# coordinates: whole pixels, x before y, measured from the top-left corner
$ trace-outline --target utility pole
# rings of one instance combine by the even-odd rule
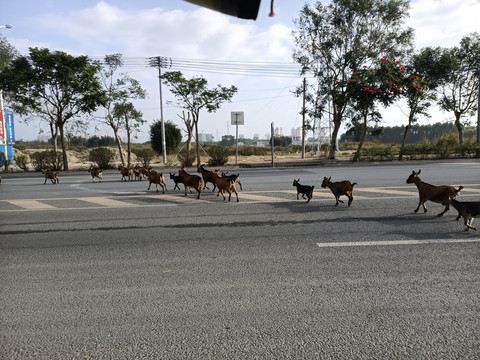
[[[159,56],[150,58],[150,66],[158,68],[159,88],[160,112],[161,127],[162,143],[162,149],[163,163],[165,164],[167,163],[166,144],[165,129],[165,125],[163,113],[163,108],[162,87],[161,78],[162,74],[161,72],[162,66],[166,67],[167,59]]]
[[[479,71],[479,80],[478,97],[477,116],[477,145],[480,145],[480,68]]]
[[[306,123],[305,125],[306,111],[306,78],[304,78],[303,81],[303,98],[302,125],[302,159],[305,159],[305,136],[306,132],[305,129]]]

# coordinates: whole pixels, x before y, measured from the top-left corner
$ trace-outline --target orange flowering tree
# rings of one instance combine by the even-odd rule
[[[352,74],[350,78],[342,82],[338,82],[338,86],[341,86],[345,88],[348,100],[351,108],[356,114],[353,118],[359,118],[361,121],[354,121],[361,129],[358,149],[352,161],[356,161],[359,159],[362,147],[369,129],[369,123],[377,123],[381,120],[381,116],[377,109],[378,104],[386,107],[390,105],[394,102],[402,98],[406,100],[409,108],[409,124],[406,129],[402,146],[402,149],[406,141],[406,136],[413,122],[415,122],[419,114],[426,115],[426,110],[430,105],[429,101],[433,96],[427,91],[429,88],[429,82],[421,79],[415,75],[408,75],[405,65],[398,61],[390,61],[384,58],[382,58],[370,67],[364,66]]]
[[[348,100],[353,111],[357,113],[361,124],[361,131],[359,145],[353,158],[353,162],[359,159],[362,147],[366,137],[369,127],[369,122],[380,122],[381,116],[377,109],[378,104],[385,106],[389,105],[402,95],[403,89],[402,77],[405,72],[405,66],[398,61],[391,62],[383,58],[370,66],[364,66],[360,69],[354,72],[348,80],[338,83],[339,86],[345,87]]]

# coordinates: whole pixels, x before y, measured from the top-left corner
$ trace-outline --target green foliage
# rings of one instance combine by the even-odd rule
[[[271,148],[267,147],[253,146],[243,145],[245,146],[239,146],[238,154],[242,156],[263,156],[267,155],[271,153]]]
[[[29,147],[28,143],[21,141],[16,141],[15,146],[14,144],[14,148],[19,150],[22,151],[28,149]]]
[[[51,52],[47,49],[29,48],[29,56],[20,56],[11,61],[8,67],[0,72],[0,88],[4,89],[11,101],[10,105],[16,113],[23,115],[35,112],[38,118],[46,119],[50,127],[60,131],[64,169],[68,170],[68,160],[64,130],[66,124],[74,121],[81,114],[89,114],[95,111],[103,100],[103,92],[97,76],[98,67],[92,63],[88,57],[84,56],[75,57],[60,51]]]
[[[395,154],[394,149],[390,146],[375,146],[373,147],[366,147],[362,148],[360,155],[361,160],[362,159],[373,160],[391,160],[394,158]]]
[[[274,146],[284,146],[282,147],[290,146],[292,143],[292,137],[282,136],[280,137],[274,137]],[[270,146],[272,141],[270,138],[269,142]]]
[[[89,161],[96,162],[98,165],[100,169],[104,169],[111,168],[110,162],[114,159],[115,153],[115,152],[107,148],[103,147],[99,147],[99,148],[92,149],[89,154]]]
[[[26,172],[28,171],[28,163],[29,159],[27,155],[23,154],[19,154],[19,155],[14,156],[14,161],[17,166]]]
[[[53,150],[48,150],[44,151],[36,152],[30,155],[31,160],[35,171],[49,170],[56,171],[60,170],[63,165],[62,161],[63,157],[61,152],[56,152]]]
[[[458,132],[457,134],[453,133],[446,133],[441,136],[434,141],[435,146],[440,147],[448,148],[452,149],[459,145]]]
[[[165,121],[165,128],[166,148],[167,152],[177,149],[182,139],[181,130],[174,124],[170,121]],[[154,151],[159,154],[162,154],[162,140],[161,121],[156,121],[151,125],[150,130],[150,134],[151,146]]]
[[[116,144],[115,138],[114,138],[110,136],[102,136],[100,137],[95,135],[86,139],[86,143],[85,145],[89,148],[102,147],[115,146]]]
[[[210,158],[209,157],[208,165],[211,166],[221,166],[225,165],[228,161],[230,152],[229,148],[225,147],[217,146],[210,146],[209,149],[208,154]]]
[[[132,148],[132,152],[137,156],[137,158],[141,159],[143,166],[147,166],[150,165],[151,160],[156,156],[155,152],[151,147],[143,146],[141,147],[136,147]]]

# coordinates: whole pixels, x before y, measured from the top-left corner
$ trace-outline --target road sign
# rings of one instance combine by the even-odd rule
[[[244,112],[231,112],[231,125],[244,125]]]

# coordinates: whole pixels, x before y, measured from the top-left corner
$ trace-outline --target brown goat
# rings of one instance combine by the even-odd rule
[[[242,183],[241,182],[239,176],[241,174],[236,174],[228,175],[227,176],[228,172],[222,172],[222,177],[227,177],[232,179],[237,183],[239,184],[241,190],[243,191]]]
[[[156,186],[156,191],[159,192],[158,187],[159,184],[162,188],[162,193],[165,194],[166,189],[167,191],[165,179],[162,173],[153,173],[153,172],[148,174],[149,185],[147,190],[150,190],[151,185],[153,182]]]
[[[49,178],[53,184],[57,184],[59,183],[58,174],[56,171],[44,170],[42,170],[42,174],[46,175],[45,176],[45,179],[44,184],[46,184],[46,182]]]
[[[130,168],[126,167],[121,164],[118,165],[118,170],[121,172],[122,178],[121,180],[127,180],[124,178],[128,178],[129,181],[133,180],[133,170]]]
[[[413,211],[416,213],[422,205],[425,213],[427,210],[425,204],[426,201],[431,201],[436,203],[445,204],[445,209],[440,213],[436,216],[441,216],[449,210],[450,201],[447,201],[451,198],[456,199],[459,193],[463,186],[460,186],[457,191],[453,186],[447,185],[443,185],[437,186],[426,183],[422,181],[418,176],[421,172],[421,169],[417,172],[413,171],[406,181],[406,183],[413,183],[416,185],[419,192],[419,202],[417,208]]]
[[[101,183],[103,179],[103,175],[102,171],[96,168],[95,168],[91,165],[89,169],[87,169],[88,173],[89,171],[92,177],[92,181],[95,182],[95,178],[98,178]]]
[[[197,199],[200,199],[202,188],[202,178],[199,176],[187,173],[183,167],[179,170],[179,175],[183,178],[183,182],[185,187],[185,196],[187,196],[187,189],[193,187],[198,193]]]
[[[232,200],[231,199],[231,195],[232,191],[236,194],[237,202],[239,202],[238,193],[235,186],[235,180],[231,178],[227,177],[220,177],[215,171],[213,174],[213,180],[215,183],[218,190],[217,197],[221,192],[224,199],[225,201],[226,199],[224,192],[225,190],[229,195],[228,201]]]
[[[324,188],[329,187],[335,197],[336,203],[337,206],[339,202],[343,203],[344,202],[338,198],[342,195],[347,196],[349,200],[347,205],[350,207],[353,200],[353,188],[357,183],[355,182],[353,183],[347,180],[339,182],[331,182],[331,177],[328,178],[324,177],[321,187]]]
[[[214,187],[213,188],[212,192],[215,191],[216,185],[214,179],[214,175],[212,175],[216,173],[218,175],[219,170],[213,170],[215,171],[208,170],[204,168],[204,164],[197,167],[197,172],[202,174],[202,176],[204,183],[203,189],[207,188],[208,189],[209,189],[207,185],[208,182],[212,183]]]

